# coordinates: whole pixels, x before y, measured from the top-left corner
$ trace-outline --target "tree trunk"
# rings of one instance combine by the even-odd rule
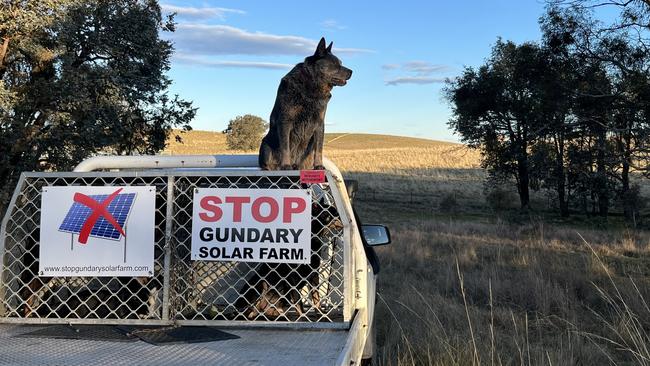
[[[633,222],[635,218],[634,215],[634,197],[632,197],[630,189],[630,180],[629,176],[631,161],[631,133],[628,129],[627,135],[623,137],[625,142],[623,154],[622,169],[621,173],[622,191],[624,216],[629,222]]]
[[[521,207],[524,210],[529,208],[530,199],[529,194],[529,182],[528,161],[526,156],[522,158],[518,159],[517,165],[518,171],[518,190],[520,199]]]
[[[633,220],[633,206],[632,197],[630,197],[630,185],[629,174],[630,166],[629,162],[626,158],[623,162],[622,167],[621,177],[622,187],[621,194],[623,198],[623,205],[624,215],[627,220]]]
[[[8,37],[3,37],[3,42],[1,46],[0,44],[0,68],[2,68],[4,64],[4,59],[5,59],[8,48],[10,38]]]
[[[565,183],[565,176],[563,167],[559,167],[557,179],[558,179],[557,186],[558,199],[560,208],[560,212],[562,217],[569,217],[568,200],[566,196]]]
[[[4,62],[8,49],[9,42],[10,38],[9,37],[6,37],[2,38],[3,43],[0,46],[0,78],[2,78],[4,74],[4,72],[6,68]]]
[[[558,138],[556,141],[556,151],[557,155],[556,158],[557,180],[557,190],[561,216],[564,217],[569,217],[568,200],[566,196],[566,180],[564,168],[564,141],[563,137]]]
[[[598,135],[596,160],[597,180],[596,188],[597,187],[598,211],[600,217],[608,217],[609,199],[609,194],[607,184],[607,176],[605,162],[606,138],[604,130],[600,130]]]

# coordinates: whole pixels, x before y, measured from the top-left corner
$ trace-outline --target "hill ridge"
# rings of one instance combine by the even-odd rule
[[[349,132],[350,133],[334,132],[325,134],[325,149],[342,149],[342,150],[402,148],[422,148],[459,147],[464,147],[464,145],[459,143],[414,137],[382,134]],[[187,153],[194,151],[199,154],[201,151],[214,153],[227,151],[225,136],[222,132],[202,130],[193,130],[185,132],[178,130],[174,130],[167,142],[168,145],[164,153],[178,154]],[[184,143],[176,142],[176,136],[180,136]]]

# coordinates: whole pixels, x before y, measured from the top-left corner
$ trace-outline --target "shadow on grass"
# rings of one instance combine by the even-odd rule
[[[446,169],[445,173],[451,180],[438,179],[420,180],[395,174],[380,174],[349,172],[343,176],[359,180],[360,189],[354,204],[363,221],[390,224],[393,240],[391,246],[377,250],[383,265],[377,288],[381,297],[377,300],[378,360],[380,365],[567,365],[646,364],[644,346],[649,344],[650,312],[645,299],[650,299],[650,231],[628,229],[616,215],[606,220],[578,215],[563,220],[549,208],[523,213],[515,207],[498,213],[485,203],[481,179],[460,182],[454,179],[467,173]],[[452,211],[441,211],[441,203],[453,194]],[[540,195],[533,201],[543,207],[544,197]],[[412,188],[422,193],[410,198]]]

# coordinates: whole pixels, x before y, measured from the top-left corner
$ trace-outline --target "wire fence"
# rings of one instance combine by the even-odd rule
[[[297,176],[267,175],[253,173],[232,175],[149,175],[117,172],[113,173],[46,173],[26,174],[19,186],[0,244],[0,321],[33,323],[64,322],[72,320],[108,324],[148,324],[187,321],[198,322],[232,321],[328,323],[340,323],[344,321],[345,290],[349,283],[344,271],[345,251],[348,246],[343,243],[343,224],[329,184],[318,184],[308,187],[312,198],[311,241],[311,261],[307,264],[192,261],[190,255],[193,192],[200,188],[275,189],[306,189]],[[38,274],[39,263],[41,202],[43,188],[52,186],[146,186],[155,188],[154,271],[150,278],[126,277],[43,277]]]

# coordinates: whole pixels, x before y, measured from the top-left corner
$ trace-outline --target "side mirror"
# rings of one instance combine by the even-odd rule
[[[362,225],[362,233],[366,242],[370,246],[377,246],[389,244],[391,243],[390,233],[387,227],[383,225]]]

